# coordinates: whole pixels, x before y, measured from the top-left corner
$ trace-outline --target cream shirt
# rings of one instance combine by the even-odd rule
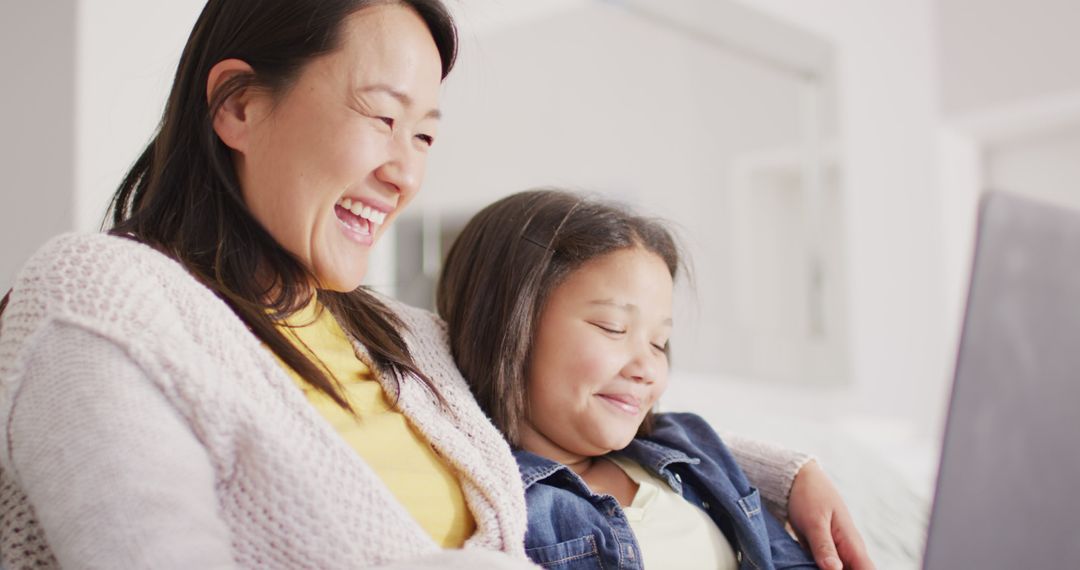
[[[622,508],[637,539],[645,567],[655,569],[736,570],[738,565],[733,548],[708,514],[685,500],[666,483],[633,461],[619,457],[605,457],[621,468],[640,487],[630,505]]]

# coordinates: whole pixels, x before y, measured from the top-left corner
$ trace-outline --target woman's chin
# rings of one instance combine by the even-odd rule
[[[352,292],[362,285],[365,274],[364,268],[358,268],[351,271],[320,272],[316,274],[319,282],[319,289],[343,293]]]
[[[353,291],[361,286],[366,275],[368,267],[367,252],[348,251],[347,247],[346,251],[331,255],[316,257],[314,272],[319,284],[319,289],[345,293]]]

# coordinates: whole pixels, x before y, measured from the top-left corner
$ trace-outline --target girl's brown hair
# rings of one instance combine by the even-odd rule
[[[541,312],[549,295],[568,275],[588,261],[624,248],[641,247],[661,257],[674,279],[680,265],[679,250],[670,232],[657,220],[639,216],[614,203],[553,189],[542,189],[513,194],[486,207],[469,221],[449,252],[437,289],[437,312],[447,322],[453,355],[481,406],[513,447],[519,445],[520,427],[527,414],[526,387],[531,348]],[[647,434],[652,424],[648,415],[639,433]]]

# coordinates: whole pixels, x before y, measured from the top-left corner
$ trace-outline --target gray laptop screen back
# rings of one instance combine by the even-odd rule
[[[991,194],[983,201],[976,255],[924,563],[927,570],[983,569],[1080,568],[1080,415],[1080,214],[999,194]]]

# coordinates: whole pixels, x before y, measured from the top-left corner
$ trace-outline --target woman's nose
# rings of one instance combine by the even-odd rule
[[[421,152],[410,147],[407,140],[400,140],[405,137],[394,137],[389,144],[387,159],[376,171],[376,175],[380,181],[393,187],[398,193],[410,194],[418,190],[420,183],[423,178],[425,161]]]

